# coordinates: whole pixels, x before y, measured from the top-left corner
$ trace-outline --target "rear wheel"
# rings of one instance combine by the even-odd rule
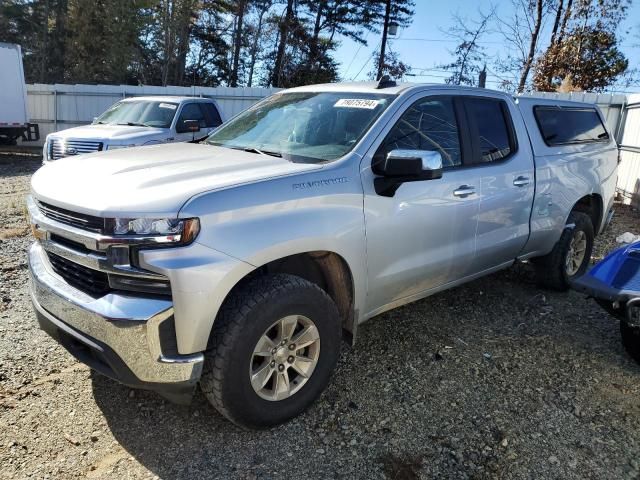
[[[542,286],[562,291],[569,289],[571,280],[582,275],[587,269],[591,256],[594,238],[594,229],[590,217],[584,213],[575,211],[570,213],[567,224],[560,238],[551,252],[547,255],[534,260],[538,282]]]
[[[297,276],[279,274],[256,278],[230,295],[215,323],[213,334],[213,348],[206,353],[201,385],[204,394],[217,410],[236,424],[247,427],[265,427],[284,422],[301,413],[318,397],[327,385],[339,355],[341,335],[338,311],[332,299],[318,286]]]

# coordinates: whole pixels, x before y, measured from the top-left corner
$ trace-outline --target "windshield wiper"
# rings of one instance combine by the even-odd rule
[[[127,122],[125,123],[117,123],[117,125],[135,126],[138,126],[147,127],[149,126],[143,123],[131,122]]]
[[[247,147],[242,149],[244,150],[244,151],[252,153],[257,153],[263,155],[273,156],[275,157],[282,158],[282,154],[278,152],[261,150],[257,148],[253,147]]]

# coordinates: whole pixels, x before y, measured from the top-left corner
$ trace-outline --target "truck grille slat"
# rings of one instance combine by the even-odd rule
[[[48,147],[49,151],[49,159],[54,160],[74,155],[94,152],[103,150],[103,143],[94,141],[84,140],[77,140],[69,139],[65,140],[59,139],[51,139]]]
[[[43,215],[53,220],[69,225],[98,233],[102,232],[104,228],[104,219],[99,217],[83,214],[58,207],[39,201],[37,203],[39,208]]]
[[[109,285],[108,274],[82,266],[50,252],[47,252],[49,260],[54,271],[68,283],[73,286],[93,296],[97,297],[107,294],[111,289]]]

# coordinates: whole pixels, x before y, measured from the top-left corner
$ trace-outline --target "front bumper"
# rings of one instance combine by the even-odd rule
[[[171,339],[176,339],[173,327],[173,306],[170,300],[144,297],[113,292],[96,299],[69,285],[53,271],[43,248],[37,241],[30,247],[29,260],[32,300],[41,327],[55,338],[74,356],[99,372],[130,386],[155,390],[174,401],[181,402],[188,401],[201,374],[204,357],[202,353],[179,355]]]

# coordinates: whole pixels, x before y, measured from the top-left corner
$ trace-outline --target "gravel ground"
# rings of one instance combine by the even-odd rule
[[[555,293],[537,289],[528,265],[522,265],[382,315],[361,327],[355,349],[345,346],[333,381],[321,399],[303,415],[278,428],[258,432],[241,430],[223,419],[199,393],[191,407],[176,406],[149,392],[134,391],[91,372],[38,329],[29,303],[25,251],[31,239],[25,225],[23,201],[31,173],[39,166],[39,156],[0,154],[0,478],[144,478],[183,479],[216,478],[264,479],[287,478],[374,478],[387,479],[442,478],[640,478],[640,367],[623,353],[617,324],[592,302],[577,293]],[[615,236],[628,230],[640,234],[640,213],[619,205],[613,225],[597,241],[594,260],[615,246]]]

